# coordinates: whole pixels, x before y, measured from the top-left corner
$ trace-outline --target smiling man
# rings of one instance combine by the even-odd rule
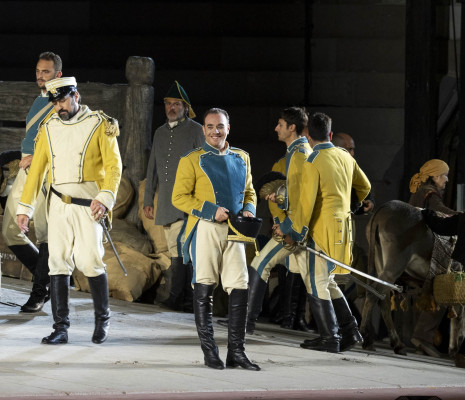
[[[184,261],[192,260],[194,271],[194,308],[195,320],[206,366],[217,369],[224,369],[224,362],[219,358],[218,348],[214,340],[212,320],[213,292],[221,277],[223,288],[229,295],[229,311],[227,367],[240,367],[251,370],[260,370],[260,367],[249,360],[244,350],[247,312],[248,280],[244,243],[228,241],[228,219],[230,214],[254,217],[256,208],[256,195],[252,183],[249,155],[241,149],[230,147],[226,140],[230,132],[229,115],[224,109],[212,108],[205,113],[203,130],[206,142],[203,147],[190,152],[181,159],[177,170],[172,199],[173,205],[189,216],[187,221],[185,242],[183,247]]]
[[[45,344],[62,344],[68,342],[69,312],[68,304],[70,276],[76,266],[88,278],[95,309],[95,327],[92,339],[93,343],[102,343],[107,339],[110,317],[108,283],[105,265],[102,259],[104,254],[103,239],[103,229],[99,221],[114,206],[121,176],[122,166],[117,140],[119,133],[118,122],[99,111],[92,111],[85,105],[81,105],[75,77],[53,79],[45,84],[56,113],[40,126],[34,157],[17,211],[17,224],[22,232],[27,232],[29,219],[34,211],[34,201],[40,190],[44,175],[48,172],[48,179],[50,183],[48,236],[52,244],[49,250],[49,258],[51,289],[51,302],[54,321],[54,331],[41,342]]]
[[[2,233],[9,248],[33,275],[33,286],[29,299],[21,308],[21,312],[37,312],[41,310],[44,304],[49,298],[48,286],[49,282],[47,222],[45,208],[45,195],[48,184],[44,181],[44,190],[38,194],[35,206],[34,221],[34,227],[37,240],[38,250],[35,244],[31,242],[27,236],[19,230],[16,221],[16,210],[21,196],[27,173],[33,159],[34,145],[40,122],[47,119],[54,111],[49,99],[45,85],[47,81],[61,77],[62,73],[62,61],[59,55],[52,52],[44,52],[39,55],[35,73],[37,84],[41,92],[32,105],[26,118],[26,134],[21,144],[22,158],[19,165],[20,168],[14,182],[5,207],[2,228]]]

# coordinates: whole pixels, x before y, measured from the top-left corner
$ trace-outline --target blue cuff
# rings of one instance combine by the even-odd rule
[[[202,208],[200,211],[195,209],[192,210],[192,215],[198,218],[210,221],[214,221],[215,219],[216,212],[219,207],[217,205],[207,201],[205,201],[202,206]]]
[[[283,233],[283,234],[288,235],[290,236],[292,240],[299,242],[303,241],[308,231],[308,227],[304,226],[301,232],[300,233],[296,231],[292,228],[292,220],[288,217],[286,217],[284,221],[280,224],[280,228]]]
[[[242,211],[245,212],[243,211],[248,211],[252,213],[252,214],[256,216],[256,210],[255,206],[251,203],[247,203],[243,209]]]

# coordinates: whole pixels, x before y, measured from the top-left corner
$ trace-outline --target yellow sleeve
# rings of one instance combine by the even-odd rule
[[[277,203],[270,201],[268,201],[268,205],[271,215],[273,219],[274,223],[279,223],[283,222],[286,217],[286,214],[284,210],[279,207]],[[272,171],[279,172],[285,175],[285,158],[282,158],[273,165],[272,170]]]
[[[250,211],[254,215],[256,215],[256,208],[257,198],[255,190],[252,183],[252,178],[250,160],[249,156],[245,155],[246,166],[247,170],[246,180],[246,184],[244,196],[244,200],[243,211]]]
[[[31,217],[34,209],[32,205],[33,205],[42,187],[49,160],[48,159],[48,149],[47,136],[45,132],[45,128],[42,126],[39,130],[31,165],[27,174],[27,178],[23,190],[19,204],[18,210]]]

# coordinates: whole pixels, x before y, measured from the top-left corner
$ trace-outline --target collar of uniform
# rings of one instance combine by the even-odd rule
[[[333,147],[335,147],[333,143],[331,142],[323,142],[325,143],[320,143],[316,145],[313,147],[313,151],[321,150],[323,149],[327,149]]]
[[[288,146],[287,151],[288,152],[292,152],[295,147],[303,143],[307,143],[307,139],[304,137],[300,137],[296,139]]]
[[[176,121],[170,122],[168,120],[167,125],[172,129],[177,126],[184,122],[187,119],[184,117],[181,119]]]
[[[227,148],[223,151],[221,151],[208,144],[206,141],[203,146],[203,150],[207,152],[211,152],[218,155],[223,154],[228,154],[230,150],[229,147],[229,143],[225,141],[226,147]]]
[[[59,118],[58,113],[56,114],[62,123],[67,124],[73,124],[77,122],[83,118],[86,117],[90,110],[87,105],[80,105],[80,108],[76,115],[71,118],[70,120],[66,121],[62,121],[60,117]]]
[[[49,92],[47,91],[43,92],[42,90],[40,93],[40,97],[49,97]]]

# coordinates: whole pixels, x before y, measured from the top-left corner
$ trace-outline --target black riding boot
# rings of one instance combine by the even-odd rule
[[[64,344],[68,342],[68,336],[67,331],[70,325],[69,318],[69,307],[68,303],[69,299],[69,290],[70,276],[66,275],[50,275],[51,290],[50,294],[51,296],[51,305],[54,322],[53,326],[54,330],[50,335],[42,339],[42,344]]]
[[[359,331],[357,321],[355,317],[353,316],[349,306],[344,296],[340,298],[332,300],[333,305],[336,315],[340,330],[339,332],[341,336],[340,345],[340,352],[342,352],[350,349],[358,343],[363,343],[363,337]]]
[[[165,281],[169,291],[169,295],[167,299],[161,303],[171,309],[178,311],[182,311],[182,298],[185,286],[187,269],[187,266],[183,264],[183,257],[171,257],[171,267],[164,272]]]
[[[249,280],[248,309],[247,322],[246,329],[248,334],[253,334],[255,329],[255,325],[261,310],[267,287],[267,282],[265,282],[254,268],[248,266]],[[229,305],[231,305],[231,297],[230,299]],[[247,302],[246,305],[247,308]]]
[[[318,298],[308,293],[308,297],[311,311],[316,323],[320,336],[319,340],[304,341],[300,346],[306,349],[336,353],[340,351],[340,337],[338,333],[339,328],[333,304],[330,300],[326,300]]]
[[[226,362],[226,367],[235,367],[239,366],[245,369],[259,371],[260,367],[249,360],[245,352],[244,343],[245,345],[245,335],[247,315],[247,311],[248,289],[233,289],[230,294],[229,299],[229,310],[228,339],[228,350]]]
[[[105,273],[95,277],[88,277],[88,280],[94,304],[95,326],[92,338],[92,342],[98,344],[102,343],[107,340],[110,322],[109,293],[107,273]]]
[[[285,288],[286,288],[284,297],[281,300],[284,304],[283,320],[281,324],[281,328],[290,329],[294,329],[299,301],[300,288],[302,280],[300,274],[293,273],[289,271],[286,278]]]
[[[219,358],[218,348],[214,340],[214,335],[212,321],[213,297],[214,285],[206,285],[196,283],[194,286],[193,298],[194,297],[193,305],[194,307],[195,321],[199,338],[201,343],[201,348],[204,354],[204,362],[208,367],[216,369],[224,369],[224,362]]]
[[[297,330],[309,333],[315,333],[315,330],[311,329],[306,319],[307,303],[307,292],[305,286],[301,277],[301,284],[299,290],[299,295],[297,311],[296,319],[294,325],[294,329]]]
[[[187,263],[189,264],[185,264],[186,269],[186,276],[184,290],[183,307],[183,311],[189,313],[193,313],[193,289],[192,285],[193,271],[193,267],[191,262]]]
[[[278,299],[278,304],[276,312],[271,318],[270,316],[270,322],[272,323],[281,325],[283,321],[283,317],[285,313],[285,308],[283,300],[285,296],[286,290],[286,280],[288,271],[287,267],[281,264],[277,264],[275,267],[276,271],[277,269],[278,284],[277,288],[278,292],[277,291]]]
[[[9,248],[20,262],[29,270],[34,277],[32,290],[29,298],[25,304],[21,307],[21,311],[26,312],[36,312],[40,311],[43,305],[43,301],[46,295],[39,289],[41,289],[36,283],[37,279],[35,277],[37,265],[40,259],[39,250],[32,244],[26,244],[24,245],[16,245],[8,246]],[[42,306],[39,306],[41,302]]]
[[[41,243],[39,246],[39,256],[34,271],[33,284],[31,294],[27,302],[21,307],[21,311],[30,313],[39,312],[50,298],[50,293],[48,287],[50,282],[48,260],[49,256],[48,247],[48,243]]]

